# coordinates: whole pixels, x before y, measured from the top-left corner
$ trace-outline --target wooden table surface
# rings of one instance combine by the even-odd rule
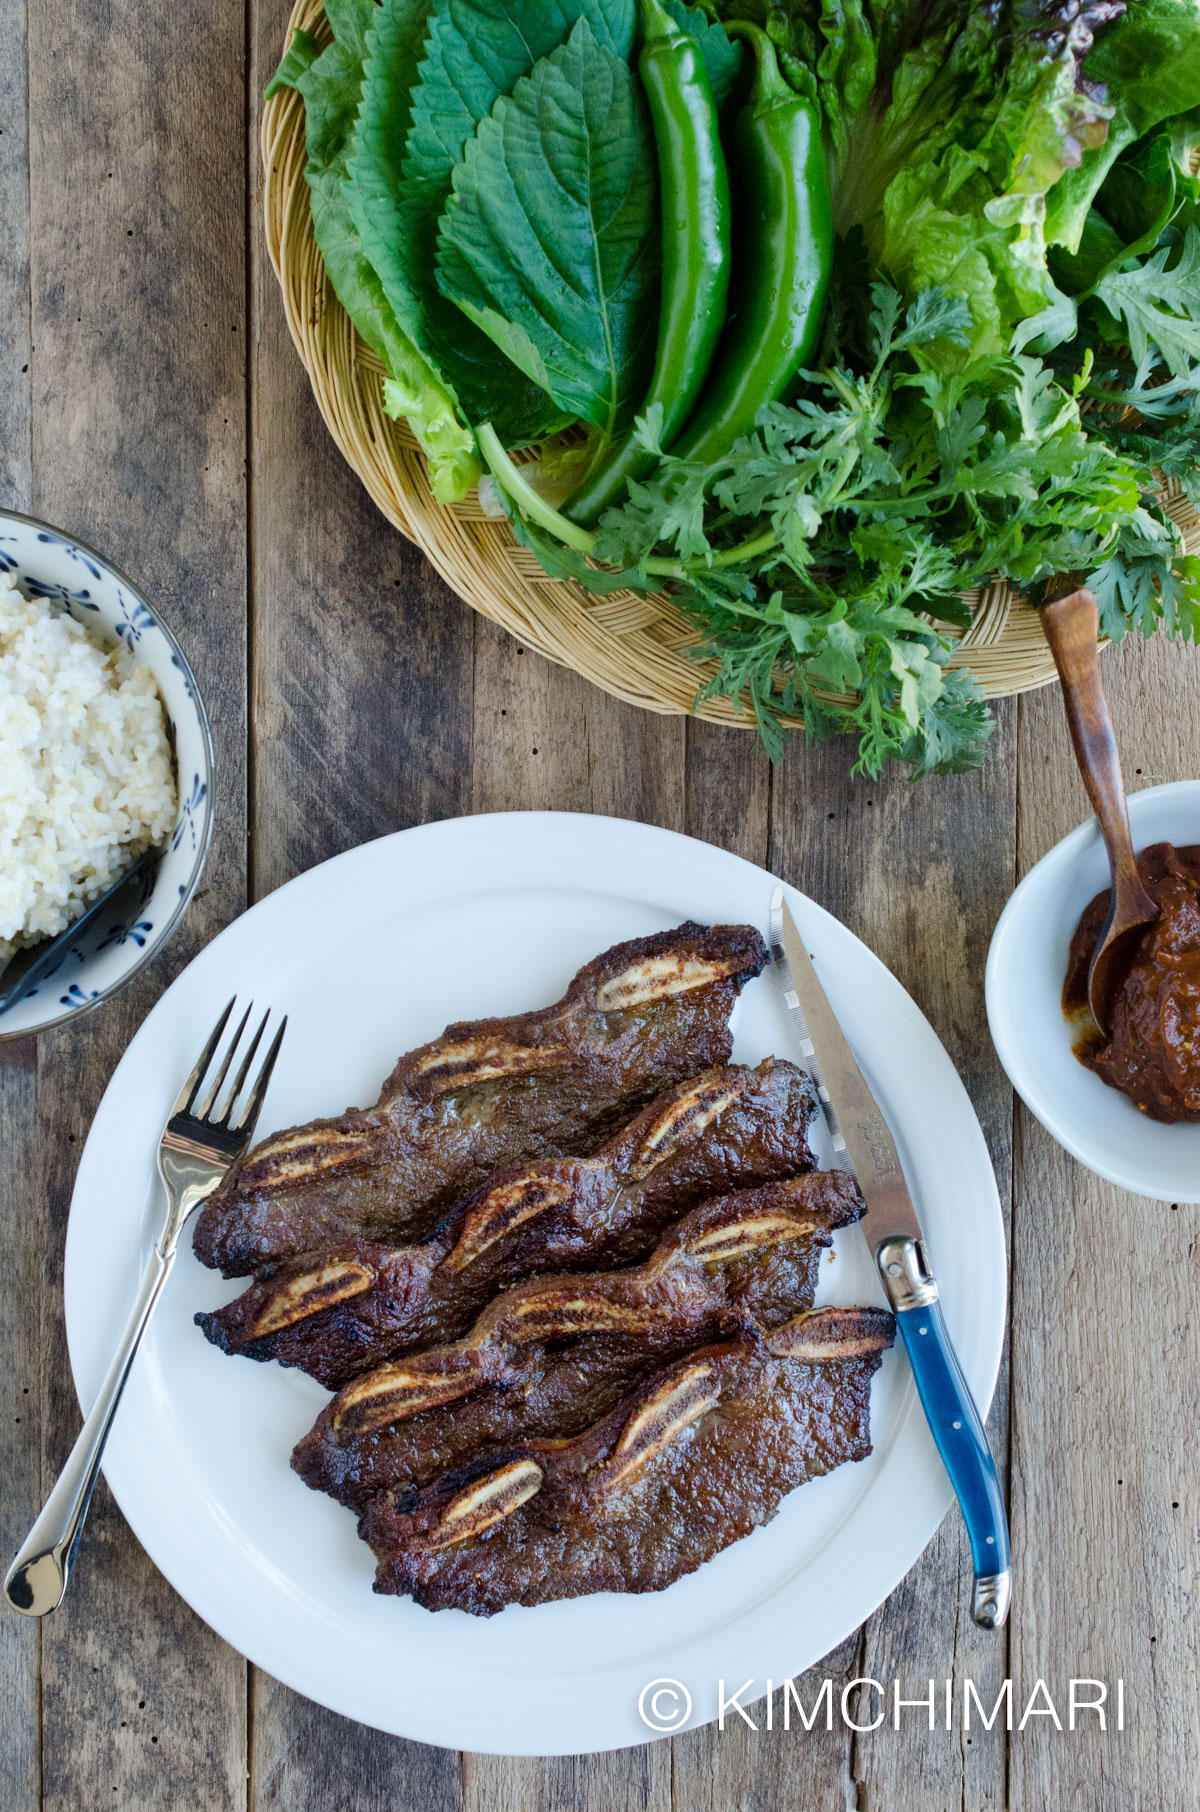
[[[989,1707],[1006,1676],[1020,1708],[1041,1676],[1061,1706],[1071,1675],[1125,1680],[1125,1732],[1063,1731],[1037,1716],[1022,1731],[926,1729],[918,1712],[872,1733],[705,1731],[612,1755],[534,1762],[455,1754],[386,1737],[318,1708],[254,1669],[203,1626],[149,1563],[101,1486],[67,1604],[43,1625],[0,1616],[6,1736],[0,1748],[0,1812],[261,1808],[450,1812],[783,1812],[1195,1808],[1200,1792],[1200,1722],[1193,1595],[1200,1486],[1200,1336],[1193,1314],[1197,1210],[1124,1196],[1077,1167],[1013,1101],[985,1029],[982,965],[993,924],[1016,879],[1085,813],[1055,692],[1004,703],[982,773],[923,783],[851,780],[849,745],[798,748],[772,773],[746,734],[636,713],[542,660],[473,615],[375,513],[324,432],[286,332],[259,225],[254,102],[277,57],[285,15],[279,1],[41,0],[2,0],[0,22],[0,500],[93,541],[160,603],[192,658],[213,718],[219,764],[217,833],[204,885],[173,945],[132,988],[75,1028],[0,1048],[4,1253],[0,1317],[2,1544],[13,1550],[79,1427],[61,1320],[61,1262],[72,1179],[92,1115],[120,1054],[159,993],[199,947],[255,900],[325,858],[387,831],[471,811],[551,807],[631,816],[703,837],[768,866],[840,916],[897,972],[951,1050],[979,1112],[1011,1218],[1011,1336],[990,1430],[1008,1480],[1017,1568],[1012,1623],[998,1640],[975,1631],[967,1615],[968,1555],[956,1515],[884,1607],[813,1675],[898,1681],[906,1698],[972,1678]],[[1196,773],[1196,652],[1139,642],[1107,654],[1104,668],[1132,786]]]

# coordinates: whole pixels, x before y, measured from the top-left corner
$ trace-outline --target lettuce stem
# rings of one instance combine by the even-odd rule
[[[509,456],[491,423],[485,423],[476,430],[479,449],[495,481],[524,514],[560,541],[589,557],[593,555],[597,535],[572,522],[546,501]],[[642,561],[642,567],[652,577],[685,581],[704,572],[734,566],[768,553],[779,543],[774,530],[768,530],[731,548],[712,554],[706,559],[687,562],[652,556]]]
[[[594,534],[572,523],[544,499],[509,456],[490,422],[479,426],[476,436],[480,450],[495,481],[529,518],[564,543],[587,555],[591,555],[595,540]]]

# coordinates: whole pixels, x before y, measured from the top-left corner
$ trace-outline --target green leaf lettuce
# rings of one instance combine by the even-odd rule
[[[1079,247],[1090,205],[1117,156],[1161,122],[1200,109],[1200,5],[1197,0],[1131,0],[1123,15],[1100,30],[1086,61],[1088,82],[1103,85],[1112,115],[1104,142],[1067,171],[1049,200],[1047,237],[1075,252]]]
[[[1046,261],[1046,199],[1064,171],[1105,138],[1109,108],[1082,74],[1095,16],[1109,17],[1112,0],[998,0],[990,6],[958,0],[792,0],[771,12],[772,30],[786,36],[790,62],[814,70],[831,152],[835,221],[842,236],[860,229],[873,267],[891,274],[910,298],[932,285],[966,300],[971,310],[970,355],[1005,352],[1017,322],[1055,307],[1060,298]],[[729,0],[726,15],[759,11],[755,4]]]

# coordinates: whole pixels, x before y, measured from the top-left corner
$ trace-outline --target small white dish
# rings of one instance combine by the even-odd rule
[[[165,621],[123,574],[83,543],[18,512],[0,511],[0,571],[13,575],[26,597],[44,600],[78,621],[100,642],[114,645],[119,639],[154,676],[164,704],[177,771],[179,815],[158,867],[131,897],[127,890],[76,940],[69,943],[54,971],[0,1018],[0,1041],[29,1036],[89,1011],[116,992],[159,953],[175,930],[203,872],[213,823],[213,749],[205,710],[188,662]]]
[[[1022,880],[1002,913],[992,939],[986,968],[986,1001],[990,1030],[1000,1059],[1016,1091],[1054,1138],[1087,1168],[1133,1193],[1165,1201],[1200,1202],[1200,1124],[1164,1124],[1150,1119],[1076,1059],[1060,1002],[1070,942],[1085,905],[1109,884],[1108,862],[1098,826],[1093,818],[1061,841]],[[1166,840],[1180,847],[1200,843],[1200,779],[1145,789],[1128,798],[1135,850]]]

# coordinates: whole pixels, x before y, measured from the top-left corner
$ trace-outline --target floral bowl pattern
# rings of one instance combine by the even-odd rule
[[[167,945],[197,887],[206,860],[213,825],[213,751],[207,716],[189,665],[171,630],[133,584],[85,544],[21,514],[0,510],[0,570],[13,575],[24,592],[70,614],[100,641],[120,641],[153,673],[163,700],[176,764],[179,798],[177,821],[157,867],[146,876],[138,892],[118,895],[109,911],[66,948],[57,968],[24,999],[0,1016],[0,1040],[28,1036],[92,1009],[117,991]]]

